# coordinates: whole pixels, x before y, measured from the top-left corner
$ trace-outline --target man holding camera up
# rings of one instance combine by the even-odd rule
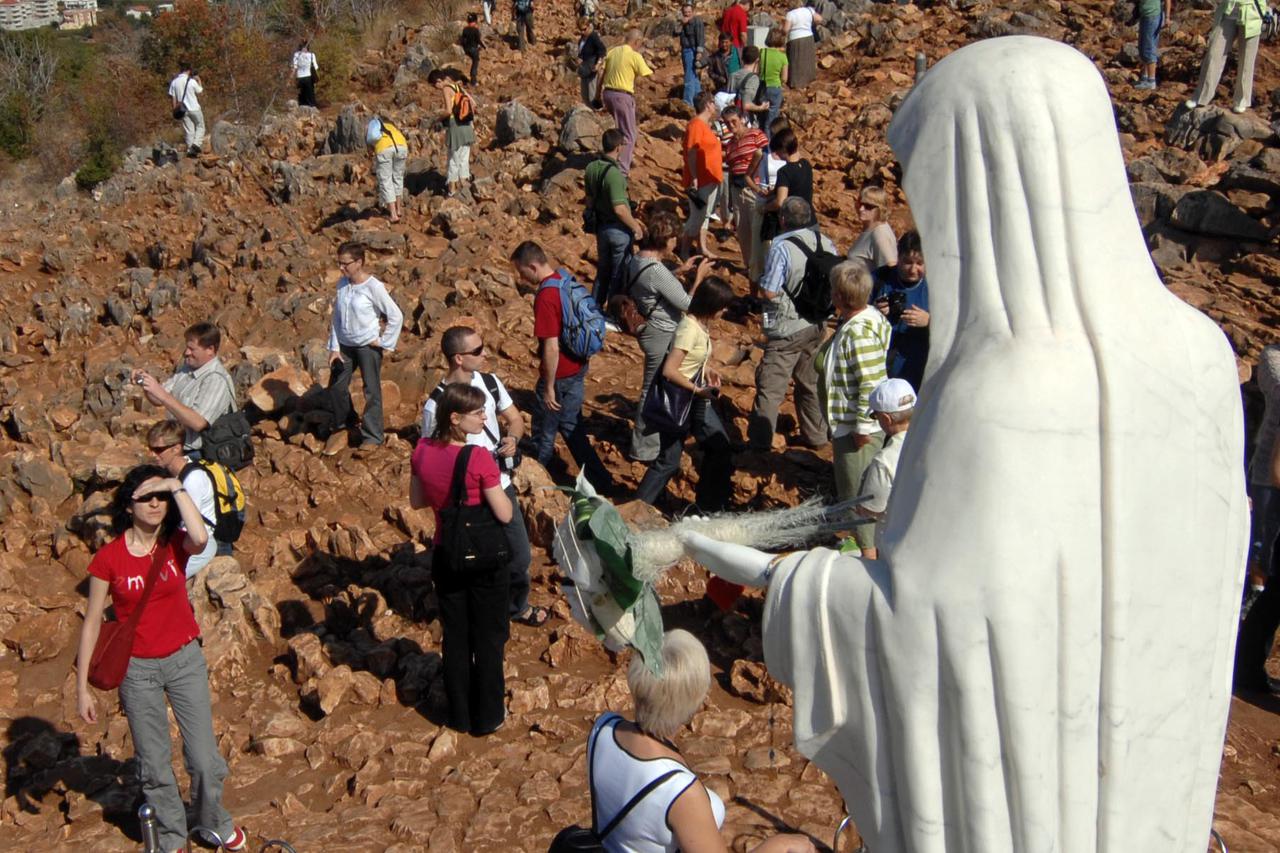
[[[141,388],[151,403],[165,408],[171,417],[186,429],[182,452],[194,459],[201,458],[202,432],[220,417],[236,409],[233,380],[218,356],[221,340],[220,330],[210,322],[199,322],[186,329],[183,361],[173,376],[163,383],[145,370],[133,370],[131,378]]]
[[[510,615],[513,621],[536,627],[545,623],[549,615],[547,609],[529,603],[531,549],[523,517],[510,476],[520,462],[517,445],[524,432],[524,421],[502,382],[494,374],[482,372],[487,360],[483,339],[479,333],[467,326],[454,326],[444,331],[440,345],[449,369],[438,386],[431,393],[423,407],[422,436],[428,436],[433,432],[437,401],[447,384],[460,383],[479,388],[485,395],[485,428],[479,433],[468,436],[468,443],[488,449],[494,456],[499,468],[501,485],[511,502],[513,510],[511,519],[504,527],[511,549],[511,558],[507,568],[510,576]]]

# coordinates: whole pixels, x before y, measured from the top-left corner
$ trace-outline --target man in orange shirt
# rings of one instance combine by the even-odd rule
[[[709,213],[713,210],[722,179],[723,157],[721,142],[711,126],[718,114],[713,93],[701,92],[693,99],[697,115],[687,124],[683,144],[683,165],[682,186],[686,189],[689,205],[689,215],[681,236],[680,249],[686,256],[697,239],[700,254],[708,258],[714,257],[705,244]]]

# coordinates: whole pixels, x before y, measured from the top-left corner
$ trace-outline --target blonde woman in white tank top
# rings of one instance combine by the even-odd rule
[[[647,784],[671,773],[644,796],[602,841],[608,853],[729,853],[719,831],[725,812],[723,801],[696,778],[671,740],[691,719],[704,702],[710,686],[710,665],[704,645],[689,632],[677,628],[664,634],[661,676],[654,676],[638,653],[633,656],[627,679],[635,701],[636,722],[627,721],[618,714],[607,713],[595,722],[588,743],[588,776],[592,790],[595,826],[606,827]],[[803,835],[777,835],[753,848],[753,853],[815,853],[812,843]]]

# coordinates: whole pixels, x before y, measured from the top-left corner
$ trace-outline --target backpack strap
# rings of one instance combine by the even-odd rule
[[[495,376],[490,373],[479,373],[486,390],[494,402],[495,412],[496,414],[499,399],[498,382]],[[499,436],[493,434],[486,421],[483,426],[483,430],[488,439],[494,444],[495,451],[500,441]]]
[[[596,749],[596,744],[600,735],[615,719],[622,720],[621,715],[612,712],[607,714],[601,719],[600,724],[589,740],[588,749],[587,775],[589,791],[591,802],[591,824],[593,833],[597,832],[596,799],[594,776],[592,770]]]
[[[679,774],[680,770],[670,770],[652,780],[632,797],[598,835],[601,842],[626,818],[629,813],[653,791],[671,778]]]
[[[605,162],[607,166],[599,172],[593,185],[588,184],[587,188],[588,196],[593,207],[598,207],[598,199],[600,191],[603,187],[604,180],[610,169],[615,168],[615,164],[603,158],[598,158],[596,162]]]
[[[449,506],[461,506],[465,498],[465,476],[474,445],[464,445],[459,452],[454,468],[452,478],[449,499]]]
[[[784,290],[790,298],[794,300],[802,288],[805,274],[807,274],[808,266],[816,257],[821,246],[821,235],[817,236],[815,249],[811,249],[804,244],[799,235],[786,238],[786,242],[795,246],[799,249],[804,256],[805,260],[805,271],[800,278],[800,284],[794,292],[788,291],[784,286]]]
[[[199,470],[204,472],[209,478],[215,498],[215,516],[216,514],[217,499],[220,495],[217,489],[217,482],[211,469],[199,462],[188,462],[179,473],[178,480],[184,480],[191,472]],[[200,514],[202,519],[210,528],[216,527],[216,522]]]

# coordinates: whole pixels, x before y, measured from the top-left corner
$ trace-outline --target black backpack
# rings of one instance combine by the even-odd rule
[[[476,449],[476,445],[466,445],[460,449],[454,466],[448,503],[439,509],[441,537],[432,568],[434,572],[459,574],[492,572],[504,567],[511,555],[510,544],[502,525],[484,500],[474,505],[465,504],[466,495],[465,478],[471,455]]]
[[[820,233],[815,230],[816,246],[812,250],[797,236],[787,238],[787,242],[796,246],[805,257],[804,273],[795,292],[786,291],[794,306],[799,317],[815,324],[824,322],[832,313],[830,274],[834,267],[846,259],[842,256],[829,252],[823,247]]]
[[[651,781],[632,797],[602,830],[596,830],[595,788],[589,759],[587,770],[588,781],[591,797],[592,827],[588,829],[577,825],[572,825],[561,830],[552,841],[547,853],[604,853],[603,841],[647,795],[680,771],[670,770]],[[588,750],[588,755],[594,757],[594,742],[608,726],[605,724],[600,726],[593,735],[592,748]]]

